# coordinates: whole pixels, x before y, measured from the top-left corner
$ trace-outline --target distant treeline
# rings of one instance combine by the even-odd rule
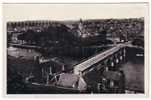
[[[76,45],[90,45],[103,44],[107,43],[106,40],[107,36],[112,36],[122,38],[128,38],[126,39],[131,40],[134,38],[139,35],[143,35],[144,33],[144,19],[142,18],[131,18],[127,19],[104,19],[90,20],[70,21],[60,21],[62,22],[56,21],[57,22],[53,21],[54,22],[48,21],[32,21],[12,22],[8,22],[7,25],[8,37],[11,38],[12,36],[13,35],[9,33],[10,31],[15,33],[17,31],[21,33],[17,38],[20,40],[23,40],[30,44],[37,44],[45,46],[56,45],[60,46],[61,45],[69,45],[67,44]],[[92,36],[90,37],[84,38],[80,38],[78,37],[79,33],[78,34],[79,28],[79,23],[82,23],[83,28]],[[98,35],[96,37],[96,33],[100,35]]]

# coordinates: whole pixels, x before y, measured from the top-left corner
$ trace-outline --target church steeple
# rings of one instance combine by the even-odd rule
[[[82,19],[80,17],[80,20],[78,26],[79,31],[79,35],[84,38],[88,36],[89,33],[85,30]]]
[[[80,19],[78,27],[81,33],[83,33],[83,24],[82,19]]]

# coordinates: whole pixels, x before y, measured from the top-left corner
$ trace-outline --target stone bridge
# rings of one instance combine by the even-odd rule
[[[126,49],[125,49],[127,45],[127,43],[120,43],[122,44],[117,44],[117,45],[112,47],[105,51],[97,54],[87,60],[84,61],[74,66],[74,68],[73,73],[75,74],[79,74],[83,75],[92,70],[95,69],[100,70],[98,69],[105,68],[106,70],[110,69],[115,70],[118,64],[120,64],[124,59],[126,55]]]

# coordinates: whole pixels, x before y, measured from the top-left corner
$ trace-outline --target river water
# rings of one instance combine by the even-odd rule
[[[135,48],[127,48],[127,52],[126,56],[127,54],[126,61],[121,65],[121,69],[124,71],[126,79],[125,84],[127,89],[134,90],[142,92],[144,92],[144,55],[143,57],[144,53],[144,50],[142,50]]]

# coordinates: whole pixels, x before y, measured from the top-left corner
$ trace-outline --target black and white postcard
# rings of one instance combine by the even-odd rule
[[[3,22],[5,38],[5,62],[4,70],[5,86],[4,86],[6,94],[56,94],[89,94],[129,94],[146,94],[148,91],[148,54],[148,16],[148,3],[121,3],[99,4],[95,3],[89,4],[83,3],[71,4],[73,3],[61,4],[51,4],[47,3],[41,4],[28,3],[24,4],[10,3],[3,3]]]

